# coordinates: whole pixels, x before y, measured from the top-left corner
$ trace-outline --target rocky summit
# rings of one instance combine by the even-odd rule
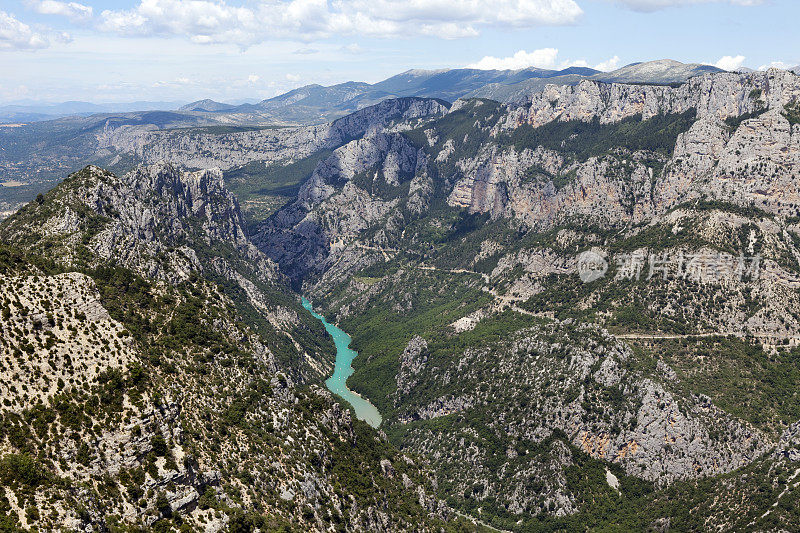
[[[663,61],[626,67],[606,79],[596,72],[525,73],[504,101],[470,95],[452,101],[418,96],[386,99],[325,124],[281,128],[188,126],[176,130],[107,122],[84,137],[86,165],[0,222],[0,507],[0,530],[173,531],[793,531],[800,516],[800,75],[782,69],[740,73]],[[365,424],[357,407],[326,390],[326,378],[344,375],[346,389],[381,414]],[[446,72],[409,72],[403,81],[433,88]],[[196,113],[230,113],[230,108],[207,99],[186,107]],[[335,346],[319,317],[345,331]],[[346,86],[350,99],[376,86]],[[312,85],[291,97],[310,98],[321,91]],[[529,81],[577,75],[575,83]]]

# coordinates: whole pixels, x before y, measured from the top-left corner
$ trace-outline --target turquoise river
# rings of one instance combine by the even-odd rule
[[[346,379],[355,372],[350,364],[359,353],[349,348],[352,339],[349,335],[335,325],[328,323],[324,317],[314,311],[311,304],[306,298],[302,298],[302,305],[316,318],[321,321],[328,333],[332,336],[337,350],[333,375],[325,381],[328,389],[349,403],[355,412],[357,418],[363,420],[373,427],[377,428],[383,420],[377,408],[366,399],[346,387]]]

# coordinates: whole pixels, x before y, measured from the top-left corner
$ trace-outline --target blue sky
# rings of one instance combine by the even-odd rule
[[[120,102],[138,100],[181,101],[209,98],[225,101],[266,98],[309,83],[331,84],[351,80],[373,82],[412,68],[434,69],[473,66],[482,68],[563,67],[580,64],[609,70],[636,61],[669,58],[681,61],[759,68],[774,64],[789,67],[800,64],[800,2],[793,0],[489,0],[203,0],[0,0],[0,104],[23,100]]]

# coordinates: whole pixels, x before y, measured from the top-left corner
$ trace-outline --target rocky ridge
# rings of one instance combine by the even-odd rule
[[[218,135],[213,133],[173,131],[168,130],[144,131],[135,127],[107,127],[97,135],[98,148],[110,150],[115,155],[108,161],[112,167],[125,157],[133,157],[138,161],[148,164],[164,161],[194,169],[216,167],[226,170],[253,161],[262,161],[267,164],[284,163],[300,159],[323,149],[333,149],[351,140],[398,122],[405,122],[424,117],[442,115],[447,109],[445,103],[430,99],[407,98],[383,101],[325,125],[288,128],[268,128]]]

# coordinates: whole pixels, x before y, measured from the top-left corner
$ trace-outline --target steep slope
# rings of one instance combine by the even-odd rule
[[[120,177],[92,166],[80,171],[0,225],[0,277],[3,287],[0,358],[4,374],[0,415],[0,504],[4,529],[158,530],[193,529],[206,531],[293,528],[305,530],[379,530],[442,529],[448,509],[431,497],[434,485],[427,474],[339,405],[317,384],[331,369],[332,345],[317,322],[305,314],[269,260],[249,244],[236,201],[224,187],[219,171],[181,172],[161,164]]]
[[[677,87],[613,84],[585,81],[575,86],[551,86],[516,105],[482,100],[459,101],[444,115],[416,127],[368,136],[338,148],[318,166],[295,200],[260,226],[254,241],[351,336],[360,354],[348,384],[379,407],[392,442],[429,458],[444,480],[439,492],[455,507],[507,530],[576,530],[626,525],[629,529],[792,528],[796,462],[792,453],[800,407],[798,389],[800,237],[796,202],[799,77],[783,70],[761,73],[703,75]],[[582,279],[585,251],[599,276]]]
[[[385,101],[322,126],[275,129],[252,129],[241,131],[160,131],[143,133],[137,130],[114,130],[99,138],[102,145],[106,146],[116,154],[107,161],[111,166],[124,169],[132,163],[141,161],[152,163],[165,160],[194,169],[217,167],[225,171],[226,182],[242,201],[246,214],[252,218],[269,214],[295,196],[300,184],[310,175],[318,161],[329,155],[330,151],[354,139],[360,138],[369,132],[392,128],[400,122],[406,127],[418,121],[444,114],[448,106],[444,102],[430,99],[404,98]]]

